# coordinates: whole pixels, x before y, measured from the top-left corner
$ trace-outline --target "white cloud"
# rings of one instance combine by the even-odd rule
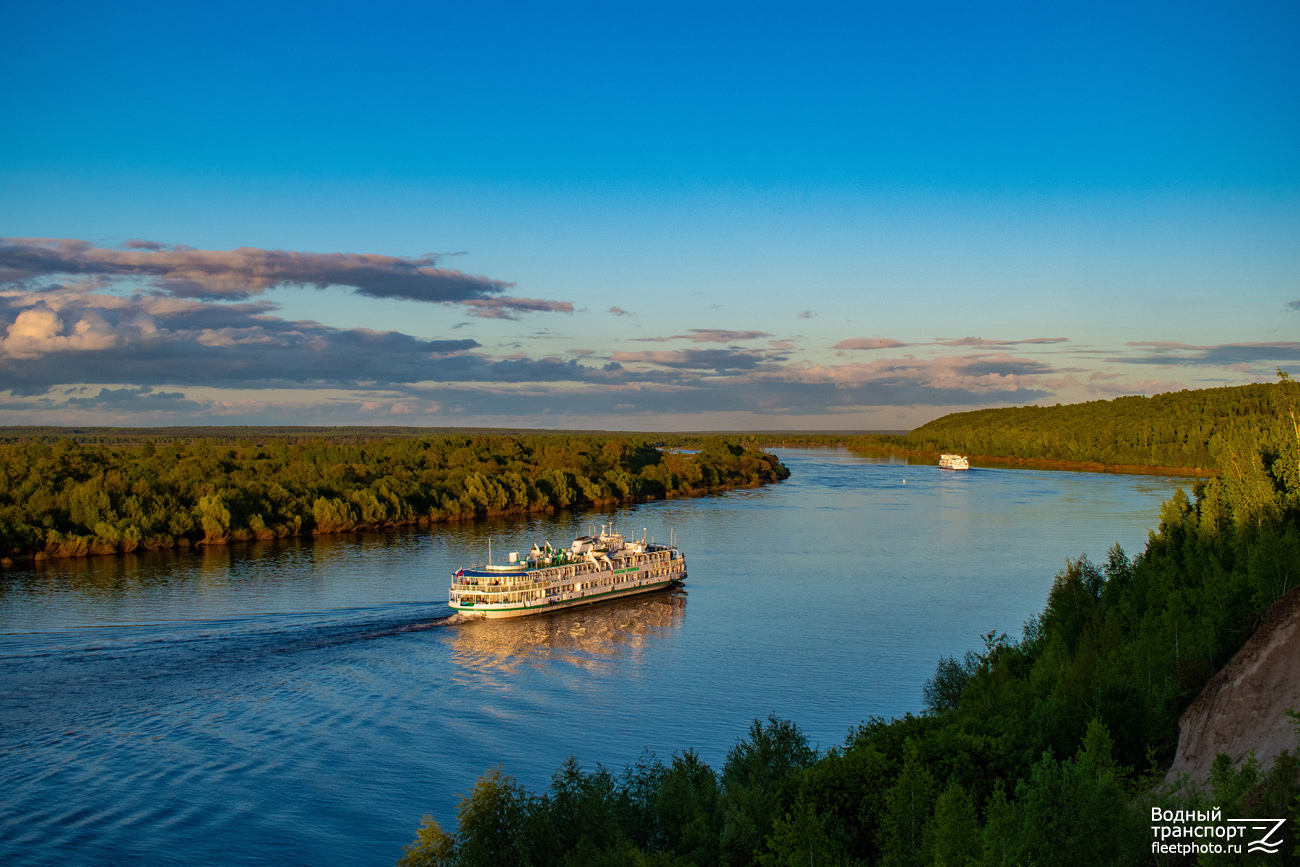
[[[14,358],[33,358],[52,352],[101,350],[117,346],[123,336],[99,314],[93,310],[84,310],[66,318],[42,302],[21,312],[7,329],[5,338],[0,341],[0,352]]]

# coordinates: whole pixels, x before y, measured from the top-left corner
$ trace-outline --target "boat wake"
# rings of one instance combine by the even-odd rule
[[[274,612],[205,620],[164,621],[93,626],[66,630],[0,633],[0,663],[12,664],[25,659],[117,659],[151,655],[165,650],[169,654],[207,653],[217,657],[236,657],[249,653],[284,653],[418,632],[451,626],[470,618],[457,614],[443,614],[447,607],[438,603],[394,603],[383,606],[306,612]]]
[[[413,632],[417,632],[454,626],[459,624],[476,620],[477,618],[457,612],[447,616],[435,618],[431,620],[409,623],[376,630],[360,636],[361,639],[370,640]]]

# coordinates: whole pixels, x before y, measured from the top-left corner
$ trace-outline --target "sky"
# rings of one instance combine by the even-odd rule
[[[0,33],[0,383],[0,425],[333,424],[678,430],[905,430],[950,412],[994,406],[1062,403],[1274,380],[1277,368],[1300,373],[1300,10],[1295,3],[379,3],[73,4],[13,3]]]

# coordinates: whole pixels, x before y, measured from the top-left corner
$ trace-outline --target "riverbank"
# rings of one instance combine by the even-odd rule
[[[1167,392],[1150,397],[1128,396],[1076,404],[990,408],[944,415],[901,436],[863,436],[849,443],[850,448],[869,447],[897,448],[921,454],[959,453],[984,461],[1014,462],[1006,465],[1051,466],[1125,472],[1133,466],[1137,471],[1201,475],[1211,468],[1222,468],[1237,456],[1250,453],[1259,441],[1287,441],[1295,438],[1295,415],[1300,404],[1300,385],[1279,370],[1277,383]]]
[[[772,483],[790,475],[774,456],[712,439],[694,454],[664,453],[643,439],[573,436],[500,437],[443,436],[340,445],[323,441],[243,443],[231,448],[205,442],[113,447],[71,441],[0,445],[0,563],[204,546],[548,512],[575,507],[622,505]]]
[[[69,546],[53,552],[47,549],[10,556],[0,557],[0,569],[16,567],[31,563],[96,556],[110,556],[147,551],[183,550],[280,539],[305,538],[360,532],[374,532],[411,527],[430,527],[440,524],[453,524],[496,518],[557,513],[562,508],[553,505],[537,505],[476,513],[434,517],[420,516],[412,519],[387,521],[383,523],[358,523],[325,530],[306,528],[295,532],[239,531],[212,539],[204,538],[193,541],[181,536],[170,544],[143,545],[128,547],[123,543],[113,548],[110,542],[98,539],[81,544],[78,540],[72,540],[73,547],[61,539],[61,544]],[[629,499],[582,501],[563,508],[568,509],[593,509],[605,507],[620,507],[673,499],[711,496],[729,491],[759,487],[772,482],[746,482],[709,488],[666,492],[663,496],[647,495]]]

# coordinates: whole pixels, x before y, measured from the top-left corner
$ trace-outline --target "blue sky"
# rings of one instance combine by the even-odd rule
[[[332,423],[636,428],[906,428],[953,410],[1263,381],[1300,360],[1300,12],[1294,4],[644,4],[226,4],[222,6],[21,4],[0,33],[0,72],[8,92],[0,156],[0,424]]]

